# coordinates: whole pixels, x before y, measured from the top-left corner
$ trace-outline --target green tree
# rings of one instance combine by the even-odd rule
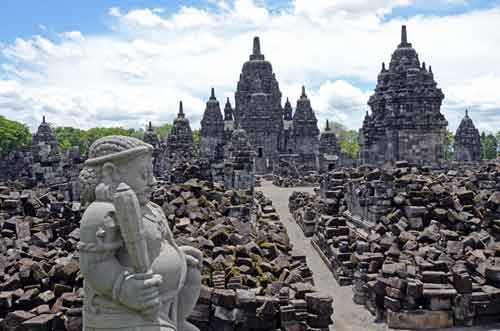
[[[86,152],[90,144],[89,143],[87,135],[85,130],[80,129],[71,127],[56,127],[54,130],[54,134],[56,135],[59,145],[61,152],[63,152],[70,148],[74,146],[78,146],[81,152]]]
[[[355,159],[358,157],[359,149],[358,132],[355,130],[349,130],[341,132],[339,139],[341,150],[341,152],[349,155],[353,158]]]
[[[193,130],[192,134],[193,138],[193,142],[196,146],[197,145],[200,143],[200,131],[198,130]]]
[[[85,130],[69,127],[56,127],[54,132],[58,140],[59,146],[62,152],[73,146],[79,146],[81,153],[86,153],[93,142],[100,138],[110,135],[119,135],[135,137],[139,139],[143,139],[143,131],[139,130],[116,127],[107,128],[103,127],[98,127]]]
[[[348,130],[342,123],[332,121],[330,123],[330,127],[337,137],[341,152],[349,155],[353,158],[358,158],[359,149],[358,132],[355,130]]]
[[[154,131],[160,136],[161,140],[163,140],[167,137],[170,132],[172,128],[172,124],[167,123],[163,125],[155,128],[154,127]]]
[[[31,142],[31,135],[28,128],[23,124],[15,121],[9,120],[3,116],[0,116],[0,155],[4,155],[16,149],[26,145]]]
[[[453,133],[447,130],[446,132],[444,144],[444,154],[445,160],[452,160],[454,157],[454,152],[453,147],[454,141],[454,137]]]
[[[498,146],[498,142],[496,137],[492,133],[488,134],[484,132],[482,132],[481,137],[481,141],[483,154],[483,158],[489,160],[493,159],[497,157]]]

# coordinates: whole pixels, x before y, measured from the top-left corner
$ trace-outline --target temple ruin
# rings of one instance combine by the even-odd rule
[[[408,41],[406,26],[402,26],[401,42],[393,53],[388,69],[383,62],[374,94],[370,97],[368,104],[371,109],[371,114],[366,114],[359,136],[360,144],[360,164],[382,165],[386,163],[393,163],[398,160],[406,160],[414,164],[439,166],[444,160],[444,143],[446,128],[448,123],[440,110],[444,95],[442,91],[437,86],[431,66],[427,67],[425,62],[420,62],[417,52]]]
[[[455,160],[463,162],[480,161],[482,157],[482,150],[480,136],[478,129],[474,125],[473,121],[468,115],[468,110],[466,110],[465,115],[458,127],[454,139],[454,146]]]

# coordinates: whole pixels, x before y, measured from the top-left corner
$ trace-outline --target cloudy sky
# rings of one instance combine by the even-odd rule
[[[144,1],[116,0],[43,1],[37,0],[1,0],[0,7],[0,114],[25,123],[35,130],[44,113],[54,126],[68,125],[84,128],[103,126],[143,127],[149,120],[158,125],[174,119],[180,99],[193,125],[197,128],[211,87],[215,87],[217,97],[222,103],[228,96],[233,103],[236,84],[243,64],[251,52],[253,36],[260,35],[263,54],[273,64],[284,98],[289,97],[293,104],[300,94],[300,86],[305,85],[322,126],[326,118],[338,121],[355,130],[360,126],[382,62],[387,62],[400,40],[400,26],[406,23],[409,37],[421,60],[432,66],[436,79],[446,96],[442,110],[449,121],[451,131],[455,130],[466,108],[480,130],[500,131],[500,0],[196,0],[186,1],[148,0]]]

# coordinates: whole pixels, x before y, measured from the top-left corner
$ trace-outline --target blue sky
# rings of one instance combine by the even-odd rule
[[[41,1],[37,0],[3,0],[0,5],[0,22],[2,22],[2,29],[0,29],[0,40],[4,43],[11,42],[20,37],[28,37],[32,35],[41,33],[40,26],[44,26],[50,31],[56,32],[76,30],[87,33],[105,33],[108,28],[108,17],[107,12],[109,8],[118,7],[126,11],[143,8],[164,8],[167,13],[176,11],[180,6],[192,6],[204,8],[214,7],[214,1],[200,0],[181,1],[177,0],[144,0],[140,1],[128,0],[77,0],[73,1],[65,0],[58,1],[54,0]],[[408,6],[397,7],[389,14],[385,16],[383,20],[390,20],[396,17],[411,17],[417,15],[454,15],[470,11],[490,8],[500,5],[500,0],[493,0],[445,1],[419,0]],[[291,6],[289,1],[266,1],[269,8],[278,9]]]
[[[254,35],[261,36],[264,54],[272,63],[285,99],[289,97],[294,102],[300,94],[300,85],[305,84],[320,121],[330,118],[354,129],[360,126],[367,107],[366,102],[374,87],[381,62],[388,62],[399,40],[400,24],[408,25],[409,37],[422,60],[433,66],[436,79],[446,96],[442,110],[449,121],[451,130],[455,129],[467,107],[478,128],[489,131],[498,130],[500,123],[500,0],[294,0],[266,1],[254,0],[142,1],[120,0],[43,1],[3,0],[0,7],[0,114],[25,122],[34,130],[44,113],[54,125],[73,125],[81,127],[104,125],[139,127],[150,120],[158,124],[172,120],[177,111],[178,100],[182,99],[194,127],[198,127],[210,87],[215,86],[219,100],[233,99],[239,72],[251,49],[251,40]]]

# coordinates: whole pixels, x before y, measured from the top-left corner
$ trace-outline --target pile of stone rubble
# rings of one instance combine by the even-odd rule
[[[81,330],[82,280],[79,272],[78,255],[76,248],[79,238],[79,221],[81,213],[79,202],[68,203],[64,199],[64,195],[58,192],[20,190],[12,187],[0,186],[0,329],[5,331],[24,330]]]
[[[240,191],[225,191],[219,186],[203,181],[191,180],[183,184],[163,187],[153,193],[153,200],[163,207],[174,230],[174,235],[178,244],[197,247],[204,252],[203,284],[202,293],[191,319],[201,330],[225,330],[241,324],[253,330],[307,330],[328,330],[333,312],[332,298],[316,292],[313,285],[312,275],[304,257],[291,254],[292,247],[285,229],[270,201],[259,192],[253,195]]]
[[[295,176],[287,176],[285,177],[276,175],[272,177],[272,181],[273,185],[281,187],[302,187],[315,186],[319,185],[320,177],[316,172],[311,174]]]
[[[203,330],[231,330],[242,325],[254,330],[328,330],[333,312],[332,298],[316,292],[305,257],[292,254],[292,247],[285,229],[269,200],[260,193],[225,191],[220,186],[194,179],[183,184],[175,185],[162,184],[153,194],[153,201],[163,207],[179,245],[192,245],[202,250],[204,254],[202,294],[190,319]],[[68,202],[60,191],[50,191],[40,188],[35,191],[0,185],[0,331],[27,330],[81,330],[82,280],[78,262],[79,220],[84,210],[78,202]]]
[[[341,285],[353,284],[354,302],[365,305],[372,312],[384,313],[389,326],[395,328],[449,327],[455,325],[470,325],[498,321],[500,310],[500,242],[500,168],[496,163],[462,171],[450,170],[444,173],[433,173],[428,169],[411,168],[406,162],[399,162],[396,167],[384,171],[377,169],[353,169],[331,173],[324,177],[319,194],[315,197],[296,194],[291,198],[290,206],[300,208],[294,210],[295,219],[314,228],[312,242]],[[303,201],[309,201],[303,207]]]

